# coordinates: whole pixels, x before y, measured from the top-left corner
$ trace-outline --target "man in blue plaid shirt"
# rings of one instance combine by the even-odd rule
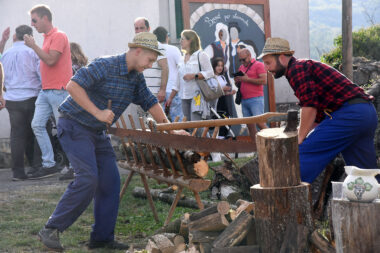
[[[118,119],[131,102],[141,106],[144,110],[149,112],[158,123],[164,123],[167,119],[157,99],[147,88],[142,71],[151,67],[161,53],[158,49],[156,36],[147,32],[137,34],[132,43],[127,44],[130,48],[128,52],[120,55],[98,58],[86,67],[80,69],[66,86],[70,95],[61,105],[59,109],[61,116],[58,123],[58,135],[60,142],[74,169],[75,175],[74,181],[69,184],[59,203],[43,229],[39,233],[40,240],[49,248],[55,250],[63,250],[58,235],[70,226],[80,216],[90,203],[94,199],[94,222],[88,246],[90,249],[97,248],[128,249],[127,245],[114,241],[114,231],[119,205],[120,178],[116,162],[116,158],[108,137],[105,132],[106,124],[112,124]],[[108,99],[112,101],[112,109],[107,109]],[[178,134],[188,134],[184,131],[177,131]]]

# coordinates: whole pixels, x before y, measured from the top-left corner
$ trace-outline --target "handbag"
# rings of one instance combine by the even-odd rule
[[[205,80],[201,80],[197,79],[196,81],[202,93],[203,97],[207,102],[218,99],[220,97],[224,95],[224,92],[219,83],[216,77],[215,76]],[[198,59],[199,71],[201,71],[201,67],[199,59],[199,52],[198,55]]]
[[[241,104],[242,95],[239,87],[236,93],[235,102],[238,106],[239,105]]]

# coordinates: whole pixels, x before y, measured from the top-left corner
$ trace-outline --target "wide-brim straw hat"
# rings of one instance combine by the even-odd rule
[[[263,50],[261,54],[257,59],[261,59],[263,57],[267,55],[274,54],[276,55],[281,54],[287,54],[292,55],[294,54],[294,50],[291,50],[290,47],[289,43],[287,40],[280,38],[268,38],[264,46]]]
[[[155,52],[159,55],[164,55],[159,51],[158,46],[157,36],[152,33],[148,32],[141,32],[134,36],[133,42],[129,43],[128,44],[129,48],[142,48],[150,50]]]

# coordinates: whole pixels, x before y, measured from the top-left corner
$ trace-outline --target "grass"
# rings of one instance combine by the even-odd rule
[[[0,252],[43,252],[47,250],[37,239],[37,234],[54,210],[57,203],[66,188],[65,184],[55,186],[34,186],[28,187],[20,191],[10,193],[11,196],[5,201],[0,201]],[[155,206],[159,216],[160,222],[156,223],[147,200],[132,197],[132,191],[135,186],[143,186],[139,176],[134,176],[120,204],[119,213],[115,230],[115,236],[117,240],[138,246],[144,246],[146,242],[146,238],[154,233],[154,231],[162,226],[169,211],[170,205],[159,201],[155,201]],[[86,252],[88,251],[85,243],[88,241],[93,221],[93,208],[91,203],[87,209],[73,225],[60,235],[61,242],[65,248],[65,252],[73,253]],[[172,220],[180,217],[186,212],[193,212],[197,210],[181,207],[176,207]],[[162,188],[166,185],[158,185],[156,181],[150,179],[148,181],[151,188]],[[248,158],[240,158],[235,161],[240,166],[250,159]],[[208,199],[210,194],[209,190],[201,193],[202,199]],[[207,178],[212,179],[213,173],[210,169]],[[90,252],[109,252],[109,250],[94,250]],[[221,162],[216,163],[210,163],[210,166],[216,166],[221,164]],[[184,195],[193,195],[188,191],[184,191]],[[125,182],[125,175],[121,180]],[[113,251],[116,252],[125,252],[123,251]]]

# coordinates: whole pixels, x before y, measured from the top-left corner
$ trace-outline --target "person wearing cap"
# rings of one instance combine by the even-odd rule
[[[374,136],[377,125],[377,114],[370,97],[359,87],[337,70],[323,63],[312,60],[298,59],[293,56],[294,50],[290,49],[289,42],[281,38],[268,38],[260,56],[263,60],[266,70],[273,74],[275,78],[286,77],[297,98],[301,107],[300,122],[298,133],[300,167],[302,180],[311,183],[320,174],[330,161],[334,159],[341,152],[347,165],[352,165],[361,168],[377,168],[374,144]]]
[[[119,243],[114,240],[114,231],[119,205],[120,178],[115,155],[108,136],[105,131],[107,125],[116,122],[128,105],[134,103],[141,106],[144,110],[148,111],[158,123],[164,123],[167,119],[157,99],[147,87],[142,72],[145,68],[150,68],[160,53],[158,49],[156,36],[151,33],[142,32],[134,37],[133,42],[128,44],[129,50],[123,54],[98,58],[88,65],[78,70],[66,86],[70,96],[59,106],[60,117],[58,122],[57,131],[60,143],[73,167],[75,174],[74,182],[70,183],[55,209],[45,225],[38,234],[42,242],[49,248],[55,250],[62,250],[58,235],[72,225],[94,199],[94,222],[88,246],[90,249],[97,248],[128,249],[127,245]],[[112,100],[111,110],[107,108],[109,100]],[[174,131],[179,134],[188,134],[184,131]]]

